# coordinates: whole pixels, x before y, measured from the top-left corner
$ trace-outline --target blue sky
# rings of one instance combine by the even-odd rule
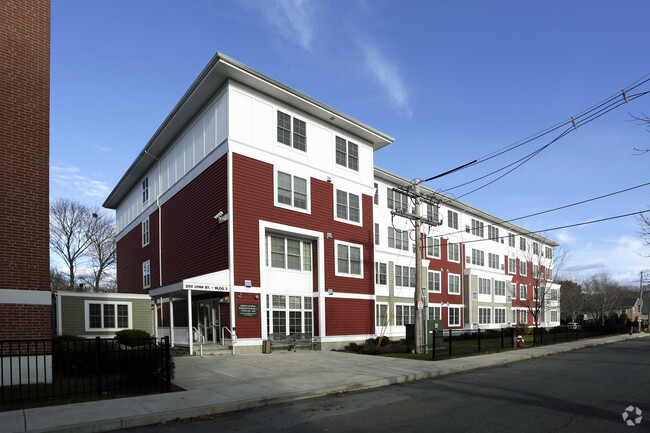
[[[124,1],[52,0],[51,77],[51,198],[69,198],[99,206],[173,107],[217,50],[396,138],[393,144],[375,153],[375,165],[405,177],[425,179],[484,156],[570,118],[643,79],[650,78],[650,40],[647,21],[650,5],[646,0],[610,1],[485,2],[481,1],[309,1],[305,0],[223,1]],[[630,114],[650,113],[650,95],[646,95],[579,127],[500,180],[460,200],[507,220],[650,182],[650,154],[635,156],[634,147],[650,148],[650,131],[630,120]],[[564,266],[565,273],[578,281],[601,269],[638,287],[639,270],[650,270],[650,250],[643,245],[634,216],[551,232],[546,235],[567,245],[571,256]],[[650,209],[650,185],[606,199],[516,222],[531,230],[540,230]],[[439,191],[477,178],[518,159],[555,138],[563,129],[490,161],[424,184]],[[447,192],[457,197],[489,181],[493,177]],[[650,91],[650,81],[630,92]]]

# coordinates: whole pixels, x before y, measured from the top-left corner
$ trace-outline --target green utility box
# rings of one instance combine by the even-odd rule
[[[435,348],[440,350],[443,346],[443,320],[427,320],[426,323],[427,347],[427,351],[434,348],[434,340],[433,342],[434,334],[434,330],[436,335]]]

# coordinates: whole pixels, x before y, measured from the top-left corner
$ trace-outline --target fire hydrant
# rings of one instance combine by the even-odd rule
[[[524,341],[524,336],[522,335],[518,335],[517,338],[517,347],[523,347]]]

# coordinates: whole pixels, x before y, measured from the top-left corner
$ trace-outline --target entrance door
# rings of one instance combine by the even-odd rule
[[[202,335],[205,339],[205,343],[211,343],[216,344],[218,340],[218,326],[217,313],[213,306],[213,301],[204,301],[198,303],[199,317],[198,316],[199,329]]]

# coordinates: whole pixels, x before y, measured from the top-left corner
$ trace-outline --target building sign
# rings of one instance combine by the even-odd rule
[[[201,284],[189,283],[183,282],[183,290],[201,290],[206,291],[225,292],[229,292],[229,288],[227,286],[211,284]]]
[[[238,317],[258,317],[259,315],[259,306],[256,304],[245,304],[242,303],[238,304]]]

